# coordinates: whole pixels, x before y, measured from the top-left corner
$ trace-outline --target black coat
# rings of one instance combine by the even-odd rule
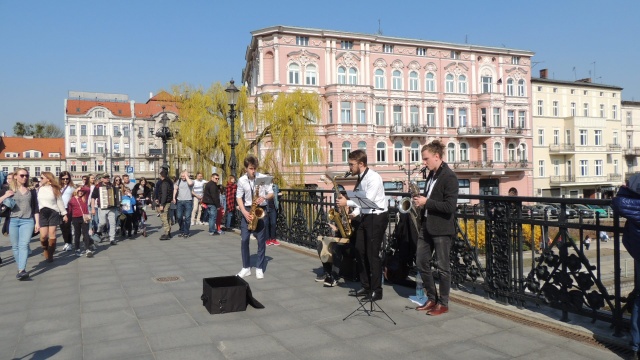
[[[425,206],[427,212],[426,225],[427,232],[432,236],[437,236],[454,235],[456,231],[455,228],[455,214],[458,196],[459,186],[457,177],[444,161],[440,172],[437,176],[435,183]]]
[[[204,189],[202,203],[209,205],[213,205],[217,207],[221,207],[220,198],[220,192],[218,184],[217,185],[214,181],[210,181],[206,183]]]
[[[167,178],[160,180],[159,187],[159,192],[158,196],[159,204],[162,205],[173,202],[173,182]]]

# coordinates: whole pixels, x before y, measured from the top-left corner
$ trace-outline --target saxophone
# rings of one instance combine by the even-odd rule
[[[348,212],[348,207],[337,207],[329,209],[329,217],[336,225],[339,231],[342,238],[350,238],[353,231],[349,217]],[[332,183],[334,188],[336,201],[341,195],[337,186],[336,179],[341,176],[335,176],[334,178],[327,177]],[[347,171],[341,178],[345,178],[351,175],[351,171]]]
[[[421,217],[422,207],[418,207],[414,206],[413,201],[414,197],[420,196],[420,190],[418,186],[416,181],[410,181],[408,187],[408,191],[411,196],[402,198],[399,202],[398,211],[401,213],[409,213],[411,217],[412,223],[414,227],[418,234],[420,233],[421,225]],[[423,178],[426,173],[426,167],[423,167],[419,172],[423,174]]]
[[[265,210],[261,208],[257,202],[257,200],[259,197],[259,185],[256,185],[255,193],[252,199],[252,203],[250,213],[253,216],[251,221],[248,225],[248,231],[255,231],[257,227],[259,219],[264,218],[265,214]]]

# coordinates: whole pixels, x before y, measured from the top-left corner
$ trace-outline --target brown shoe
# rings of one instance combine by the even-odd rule
[[[440,305],[442,304],[437,304],[432,310],[427,312],[427,315],[436,316],[443,314],[448,312],[448,306]]]
[[[417,307],[416,308],[417,311],[429,311],[433,309],[436,305],[437,304],[436,302],[432,300],[428,300],[424,305]]]

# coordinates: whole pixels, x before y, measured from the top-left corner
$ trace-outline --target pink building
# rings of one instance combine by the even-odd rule
[[[461,193],[505,195],[510,187],[517,187],[520,195],[532,196],[532,166],[531,91],[530,75],[532,51],[448,43],[327,30],[281,26],[276,26],[254,31],[247,52],[243,79],[253,99],[264,93],[275,94],[299,89],[316,92],[321,96],[322,118],[318,120],[317,131],[325,153],[324,161],[308,159],[310,165],[306,183],[326,187],[320,180],[326,172],[341,173],[347,170],[347,153],[358,148],[366,149],[370,166],[382,175],[389,189],[406,182],[408,176],[398,165],[413,169],[421,161],[420,147],[436,138],[442,140],[447,146],[445,160],[459,174]],[[255,130],[247,128],[247,137],[255,136]]]

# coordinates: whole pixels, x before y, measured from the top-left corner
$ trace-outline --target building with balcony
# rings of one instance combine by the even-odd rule
[[[35,138],[31,136],[19,137],[8,137],[3,133],[0,137],[0,168],[4,173],[12,172],[20,168],[26,168],[31,177],[37,177],[44,171],[50,172],[57,176],[66,169],[65,156],[65,138]]]
[[[324,151],[324,161],[310,158],[306,184],[321,184],[321,177],[329,171],[341,172],[347,169],[347,155],[352,150],[364,148],[367,152],[369,165],[388,182],[403,182],[408,178],[398,165],[421,162],[420,148],[434,139],[441,139],[446,145],[445,159],[458,174],[462,191],[474,194],[506,194],[511,186],[517,187],[522,195],[532,195],[532,140],[530,78],[532,51],[450,43],[328,30],[282,26],[275,26],[254,31],[246,53],[246,65],[243,72],[243,81],[248,87],[252,101],[259,107],[260,95],[301,90],[320,94],[322,118],[315,125]],[[255,138],[256,132],[248,122],[244,130],[248,139]],[[283,160],[284,168],[289,164]]]
[[[540,72],[540,78],[531,78],[533,107],[533,180],[534,196],[554,197],[599,198],[612,196],[623,181],[623,132],[621,102],[622,87],[593,83],[588,79],[573,81],[554,80],[547,77],[548,70],[543,68]]]
[[[125,174],[127,166],[132,166],[134,170],[133,177],[156,178],[162,161],[162,141],[154,135],[162,125],[160,120],[165,110],[171,122],[177,115],[177,109],[170,94],[163,92],[153,96],[145,103],[138,103],[129,100],[127,95],[121,94],[93,93],[70,91],[68,99],[65,99],[65,140],[64,147],[69,170],[77,180],[84,174],[107,172],[111,174]]]
[[[623,120],[622,121],[622,127],[625,138],[623,149],[626,164],[625,175],[625,181],[634,174],[640,172],[638,160],[640,156],[640,102],[634,101],[622,101],[621,104]]]

